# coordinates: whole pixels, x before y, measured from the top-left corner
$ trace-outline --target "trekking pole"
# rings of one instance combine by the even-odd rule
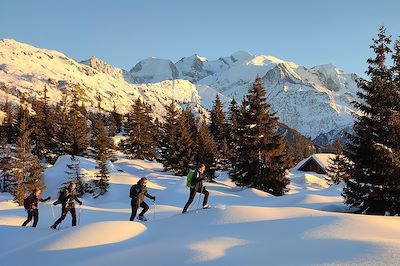
[[[81,203],[79,206],[78,220],[78,227],[80,225],[81,211]]]
[[[203,184],[202,184],[200,192],[197,203],[197,210],[199,210],[199,206],[201,199],[201,197],[203,189]]]
[[[153,218],[152,218],[154,222],[155,218],[155,200],[153,200]]]
[[[55,215],[53,205],[54,204],[50,203],[51,208],[53,217],[53,219],[55,219]]]

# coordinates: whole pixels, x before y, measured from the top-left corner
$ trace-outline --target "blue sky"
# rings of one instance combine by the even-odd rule
[[[244,1],[202,0],[178,0],[174,1],[162,0],[131,1],[77,0],[60,1],[48,0],[23,1],[19,0],[0,0],[0,38],[11,38],[39,47],[58,50],[77,60],[84,60],[94,55],[113,65],[129,70],[140,60],[148,57],[167,58],[175,62],[181,58],[197,53],[211,60],[230,55],[240,49],[255,54],[271,55],[309,67],[320,64],[333,63],[348,72],[353,72],[362,75],[366,69],[366,59],[372,55],[369,46],[376,35],[380,25],[386,25],[388,33],[397,38],[400,34],[400,1],[394,0],[338,0],[334,1],[314,0],[291,0],[275,1],[248,0]]]

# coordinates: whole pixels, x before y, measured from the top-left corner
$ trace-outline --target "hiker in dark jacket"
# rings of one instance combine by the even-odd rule
[[[22,224],[22,226],[26,226],[32,219],[33,217],[33,227],[36,227],[38,222],[39,215],[38,202],[44,202],[50,200],[50,196],[45,199],[41,198],[41,192],[43,192],[39,189],[35,189],[34,192],[29,195],[24,201],[24,206],[28,214],[27,220]]]
[[[75,201],[82,205],[82,203],[78,198],[76,194],[76,185],[75,181],[71,181],[70,186],[64,189],[61,193],[63,193],[61,199],[54,202],[53,205],[56,205],[60,203],[62,204],[62,210],[61,217],[57,220],[55,222],[51,227],[51,228],[56,229],[57,226],[65,219],[68,212],[70,212],[72,217],[72,226],[76,226],[76,220]]]
[[[203,185],[203,180],[206,178],[202,176],[206,168],[204,164],[200,164],[199,166],[194,173],[192,177],[190,189],[190,193],[189,198],[183,209],[182,213],[185,213],[190,205],[193,201],[197,192],[204,194],[203,207],[204,209],[209,208],[208,201],[209,193]]]
[[[138,219],[142,221],[147,221],[147,220],[144,216],[144,214],[148,211],[149,207],[144,201],[144,196],[145,196],[155,201],[156,197],[148,194],[146,184],[147,186],[147,179],[146,177],[142,177],[137,183],[137,184],[131,186],[130,193],[130,197],[132,198],[131,203],[132,215],[131,213],[130,221],[132,221],[135,219],[139,206],[143,208],[140,214],[139,213]]]

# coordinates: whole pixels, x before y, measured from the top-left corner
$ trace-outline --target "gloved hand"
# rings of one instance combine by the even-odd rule
[[[155,195],[154,197],[153,195],[152,200],[155,201],[156,199]]]
[[[58,201],[56,201],[54,202],[53,203],[54,206],[58,205]]]
[[[50,195],[49,197],[48,197],[44,200],[47,201],[51,199]]]
[[[82,205],[82,202],[79,202],[79,205]]]

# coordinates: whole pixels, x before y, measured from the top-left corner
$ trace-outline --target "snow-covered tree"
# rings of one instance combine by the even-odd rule
[[[154,160],[156,156],[156,148],[157,144],[156,137],[156,129],[153,121],[152,112],[151,106],[142,101],[138,98],[133,105],[130,112],[127,115],[127,122],[125,125],[125,132],[127,139],[124,143],[124,147],[126,151],[130,154],[132,158],[136,158],[141,159]]]
[[[238,159],[235,163],[235,171],[231,173],[233,179],[238,185],[254,187],[275,195],[283,195],[286,191],[286,187],[289,183],[286,173],[288,166],[288,157],[287,159],[288,149],[287,144],[283,136],[277,133],[277,119],[270,110],[271,106],[266,101],[266,93],[261,78],[257,77],[242,104],[239,126],[239,139],[237,147]]]
[[[335,154],[334,158],[329,158],[328,163],[329,161],[329,164],[327,170],[329,178],[327,178],[328,183],[337,185],[338,184],[343,180],[348,180],[349,176],[348,175],[348,169],[349,165],[348,161],[344,155],[341,143],[338,139],[335,144]]]
[[[365,73],[369,76],[369,80],[361,79],[357,84],[361,90],[358,94],[360,99],[355,105],[362,114],[355,116],[355,122],[353,127],[354,133],[349,136],[350,141],[347,145],[346,154],[351,163],[348,173],[350,178],[346,183],[343,194],[348,205],[359,208],[363,213],[400,213],[400,178],[400,166],[399,162],[400,142],[399,134],[400,120],[400,110],[399,61],[400,56],[398,42],[396,43],[393,58],[393,67],[386,66],[390,52],[391,37],[386,35],[386,29],[381,27],[377,37],[371,46],[375,54],[374,58],[367,59],[368,69]]]

